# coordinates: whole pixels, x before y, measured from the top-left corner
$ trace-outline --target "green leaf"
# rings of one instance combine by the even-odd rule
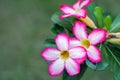
[[[51,32],[55,34],[64,33],[65,33],[65,32],[64,28],[58,25],[59,24],[53,24],[55,25],[51,28]]]
[[[67,72],[66,71],[65,69],[62,77],[62,80],[80,80],[82,77],[87,68],[86,64],[82,64],[80,67],[81,69],[79,74],[74,76],[69,76]]]
[[[105,17],[104,22],[104,26],[108,31],[112,23],[112,17],[109,15]]]
[[[91,62],[87,59],[86,62],[87,66],[92,69],[97,70],[103,70],[107,68],[108,64],[108,57],[104,44],[101,44],[100,47],[100,49],[102,57],[102,62],[96,63],[95,64]]]
[[[120,49],[114,47],[108,46],[106,46],[107,51],[108,51],[110,63],[110,67],[109,68],[113,75],[115,80],[120,80]]]
[[[115,19],[110,27],[109,32],[115,32],[120,31],[120,15],[118,15]]]
[[[44,42],[45,46],[48,47],[56,47],[54,39],[46,39]]]
[[[55,24],[59,24],[58,25],[63,27],[69,30],[71,30],[72,26],[72,22],[71,24],[72,18],[70,17],[68,17],[64,19],[60,20],[59,15],[63,13],[60,12],[57,12],[54,14],[53,15],[51,18],[51,19]]]
[[[94,12],[94,14],[97,20],[98,26],[101,28],[103,28],[103,17],[102,8],[100,7],[95,7]]]

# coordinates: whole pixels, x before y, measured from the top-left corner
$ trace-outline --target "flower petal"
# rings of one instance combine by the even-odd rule
[[[81,8],[79,12],[76,12],[78,13],[74,15],[78,18],[82,18],[80,17],[85,18],[87,14],[87,10],[82,9]]]
[[[78,64],[82,64],[86,59],[87,58],[83,58],[81,59],[77,59],[75,60]]]
[[[73,48],[72,48],[69,50],[70,56],[72,59],[81,59],[86,58],[86,52],[85,48],[81,47],[82,46],[78,46]]]
[[[73,28],[73,32],[77,39],[78,38],[79,40],[86,39],[87,39],[87,35],[86,26],[85,24],[79,21],[76,21]]]
[[[51,61],[55,60],[59,58],[60,51],[54,48],[45,48],[41,53],[41,54],[45,60],[50,61]]]
[[[106,31],[106,30],[98,28],[96,29],[94,29],[90,34],[88,37],[88,41],[89,40],[91,44],[95,45],[103,42],[104,40],[105,42],[107,32]]]
[[[75,11],[74,11],[73,7],[66,5],[67,4],[63,4],[60,6],[60,10],[65,14],[75,14]]]
[[[91,0],[84,0],[81,4],[80,6],[81,8],[85,6],[88,6],[91,2]]]
[[[74,48],[72,47],[80,46],[80,41],[78,39],[74,38],[69,38],[69,48]]]
[[[70,76],[72,76],[78,74],[80,72],[80,68],[79,64],[78,64],[73,60],[69,58],[70,59],[66,60],[65,65],[66,70]]]
[[[71,14],[67,14],[63,15],[62,14],[58,17],[61,19],[71,16]]]
[[[74,10],[75,9],[80,7],[80,4],[81,0],[78,0],[73,6]]]
[[[102,60],[100,53],[100,50],[94,46],[90,46],[87,51],[87,53],[88,57],[91,62],[101,62]]]
[[[68,41],[69,43],[68,39],[69,40],[67,35],[62,33],[61,33],[57,35],[55,39],[56,44],[58,48],[58,49],[62,51],[63,50],[68,50]]]
[[[64,68],[64,61],[61,59],[59,59],[53,62],[53,63],[49,65],[48,70],[50,75],[53,76],[58,76],[63,72]]]

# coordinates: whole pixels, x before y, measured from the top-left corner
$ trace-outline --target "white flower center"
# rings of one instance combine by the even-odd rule
[[[88,49],[90,47],[90,43],[89,40],[85,39],[86,40],[82,40],[81,43],[82,46]]]
[[[67,51],[62,51],[60,54],[60,58],[64,60],[67,60],[69,57],[69,52]]]
[[[79,12],[81,8],[76,8],[75,11],[77,14]]]

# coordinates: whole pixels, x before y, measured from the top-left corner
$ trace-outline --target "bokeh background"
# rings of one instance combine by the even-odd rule
[[[43,59],[40,55],[41,50],[45,47],[44,46],[43,43],[46,38],[54,37],[53,36],[50,31],[50,27],[52,26],[52,23],[50,19],[52,14],[57,11],[59,10],[59,6],[64,3],[71,5],[72,3],[76,1],[77,0],[0,0],[0,80],[61,80],[61,77],[53,77],[49,76],[47,70],[48,64]],[[88,68],[83,77],[81,80],[113,80],[113,78],[111,74],[107,69],[104,71],[94,71]],[[119,14],[120,12],[120,0],[94,0],[98,5],[103,6],[105,10],[115,16]]]

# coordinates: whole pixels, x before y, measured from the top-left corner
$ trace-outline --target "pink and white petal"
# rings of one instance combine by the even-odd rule
[[[68,50],[68,46],[69,42],[68,39],[69,41],[68,35],[63,33],[61,33],[57,35],[55,39],[56,44],[59,50],[63,51],[64,50]]]
[[[84,6],[88,6],[91,2],[91,0],[85,0],[81,3],[80,7],[83,8]]]
[[[62,14],[58,17],[61,19],[63,19],[67,17],[72,16],[71,14],[67,14],[63,15]]]
[[[48,61],[52,61],[58,59],[59,57],[60,51],[54,48],[45,48],[41,53],[42,57],[46,60]]]
[[[101,56],[100,51],[97,47],[93,46],[90,46],[87,50],[88,59],[92,62],[96,63],[97,62],[101,62],[102,61],[102,57]]]
[[[74,2],[73,8],[75,9],[80,7],[80,4],[81,0],[78,0],[75,4]]]
[[[69,51],[70,57],[73,59],[79,59],[86,58],[86,52],[85,48],[84,48],[80,46],[76,46],[78,47],[71,48]]]
[[[86,59],[86,57],[84,58],[74,60],[79,64],[85,63],[84,62]]]
[[[94,29],[90,34],[88,37],[88,41],[89,40],[91,44],[95,45],[103,42],[104,40],[105,42],[107,31],[103,29],[97,28],[98,29]]]
[[[83,9],[79,9],[81,10],[75,14],[76,18],[82,18],[80,17],[85,18],[87,14],[87,10]]]
[[[86,26],[85,24],[79,21],[76,21],[73,28],[73,32],[77,39],[82,40],[83,39],[87,39],[87,35]]]
[[[60,10],[65,14],[75,14],[74,8],[71,6],[65,5],[67,4],[63,4],[60,6]]]
[[[80,46],[80,40],[79,40],[75,38],[69,38],[69,48],[74,48],[72,47]]]
[[[79,73],[80,73],[80,68],[79,64],[75,62],[75,61],[70,58],[67,60],[66,60],[65,64],[65,68],[67,72],[70,76],[73,76]]]
[[[48,70],[50,75],[53,76],[57,76],[61,75],[64,69],[64,61],[61,59],[59,59],[53,62],[53,63],[49,65]]]

